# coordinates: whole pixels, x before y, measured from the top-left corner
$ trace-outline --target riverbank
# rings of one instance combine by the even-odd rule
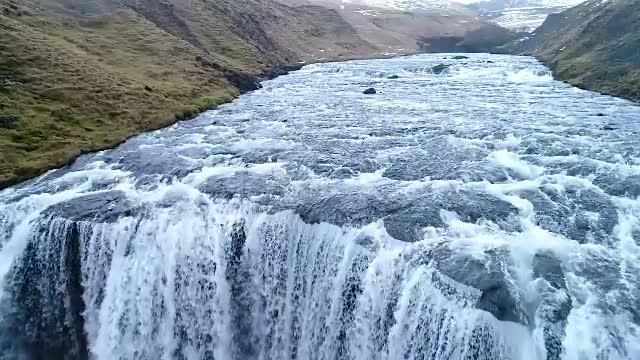
[[[348,24],[333,12],[313,6],[292,17],[287,7],[264,2],[228,1],[200,4],[178,1],[161,5],[137,1],[122,8],[119,2],[99,1],[108,8],[73,7],[64,0],[16,2],[12,0],[0,0],[0,37],[8,40],[0,44],[0,189],[68,164],[84,153],[110,148],[135,135],[167,126],[228,102],[245,92],[255,89],[260,78],[270,78],[286,72],[291,63],[320,58],[318,50],[335,43],[335,61],[375,53],[375,48],[359,38]],[[318,13],[323,16],[323,24],[308,25]],[[312,27],[315,33],[305,34],[305,27]],[[275,28],[283,21],[287,23],[281,30]]]
[[[640,45],[640,8],[635,1],[623,0],[608,1],[588,0],[561,13],[550,15],[541,27],[532,35],[504,46],[502,50],[508,54],[533,55],[552,70],[556,78],[577,87],[640,102],[640,67],[638,62]]]
[[[160,3],[149,0],[101,0],[80,3],[67,0],[0,0],[0,37],[8,40],[0,45],[0,189],[37,176],[49,170],[67,165],[83,154],[110,148],[142,132],[158,129],[195,116],[232,100],[242,93],[255,89],[260,78],[271,78],[287,71],[293,65],[414,54],[412,49],[389,50],[362,38],[363,29],[357,29],[334,9],[313,5],[292,7],[269,0],[227,0],[195,2],[184,0],[173,0]],[[471,19],[452,18],[438,20],[437,25],[424,25],[436,42],[441,31],[456,38],[469,32],[475,37],[486,28],[496,32],[496,26]]]

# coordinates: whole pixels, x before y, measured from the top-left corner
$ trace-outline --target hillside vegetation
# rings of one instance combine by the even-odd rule
[[[309,62],[409,54],[421,51],[455,51],[459,48],[437,49],[431,47],[431,40],[438,44],[443,37],[459,43],[468,35],[489,28],[502,34],[508,31],[466,16],[429,16],[398,12],[375,16],[351,7],[328,6],[324,1],[285,0],[288,4],[265,0],[0,0],[0,170],[0,189],[38,175],[49,169],[65,165],[83,153],[111,147],[135,134],[169,125],[215,107],[257,87],[259,79],[278,75]]]
[[[577,86],[640,101],[640,0],[589,0],[577,6],[558,14],[551,15],[531,38],[512,43],[505,47],[507,52],[531,55],[538,57],[553,70],[558,78]]]
[[[329,8],[309,6],[295,9],[265,0],[97,0],[83,1],[61,0],[0,0],[0,145],[0,186],[6,186],[39,174],[50,168],[62,166],[81,153],[112,146],[136,133],[165,126],[232,99],[241,91],[254,89],[256,76],[279,74],[283,65],[319,58],[319,48],[335,48],[334,59],[371,55],[377,49],[358,37],[353,28]]]

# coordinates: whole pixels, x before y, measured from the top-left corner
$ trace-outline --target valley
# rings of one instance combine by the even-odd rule
[[[0,360],[9,360],[627,360],[640,358],[640,0],[561,0],[463,1],[411,0],[0,0]]]
[[[426,54],[409,57],[316,64],[263,83],[264,87],[188,121],[135,137],[113,149],[80,157],[74,164],[0,193],[0,352],[10,359],[225,359],[369,359],[407,360],[430,359],[525,360],[636,359],[639,355],[640,253],[635,235],[640,230],[639,107],[629,101],[594,93],[554,80],[550,71],[532,57],[464,53],[465,59],[455,59],[453,54]],[[376,94],[363,95],[367,87],[376,87]],[[437,74],[434,67],[449,65]]]
[[[374,20],[330,7],[311,4],[283,4],[270,0],[170,1],[140,0],[94,0],[86,2],[67,0],[0,0],[0,37],[5,40],[0,47],[0,186],[5,187],[41,174],[47,170],[68,164],[81,154],[114,146],[132,135],[169,125],[231,100],[243,92],[257,88],[259,79],[272,77],[307,63],[358,58],[388,57],[425,51],[433,40],[445,36],[459,42],[468,33],[488,29],[503,36],[509,36],[507,31],[467,17],[419,17],[403,14],[393,14]],[[482,40],[469,47],[486,47]]]

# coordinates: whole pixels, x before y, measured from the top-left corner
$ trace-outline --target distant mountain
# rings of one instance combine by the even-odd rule
[[[497,11],[515,8],[529,8],[538,7],[536,8],[545,7],[549,8],[560,7],[569,7],[574,6],[585,0],[487,0],[474,2],[470,6],[474,8],[491,11]]]
[[[339,3],[344,6],[351,5],[357,5],[403,12],[421,13],[443,15],[462,15],[475,16],[479,15],[482,19],[491,21],[509,29],[520,31],[531,31],[542,24],[549,14],[560,12],[585,0],[478,0],[345,0],[310,0],[315,1]]]
[[[449,0],[340,0],[345,4],[366,5],[364,6],[390,9],[398,11],[436,13],[442,15],[450,15],[454,14],[459,15],[470,15],[471,11],[460,3]]]
[[[581,87],[640,101],[640,0],[589,0],[558,14],[550,15],[541,27],[537,29],[533,35],[507,45],[504,49],[511,53],[534,55],[550,67],[558,78]]]
[[[558,13],[578,4],[585,0],[488,0],[470,4],[469,7],[479,13],[483,18],[491,20],[503,26],[514,30],[523,31],[531,31],[541,25],[549,14]]]
[[[475,12],[449,1],[403,1],[355,0],[278,0],[288,5],[298,6],[321,5],[337,11],[348,22],[356,29],[360,37],[379,48],[381,54],[409,54],[419,52],[485,52],[514,38],[514,33],[492,23],[478,19]],[[432,5],[440,3],[447,9],[461,9],[459,14],[436,9]],[[416,4],[427,6],[434,11],[415,10],[411,11],[409,9],[423,9]],[[371,6],[366,4],[379,5],[379,7]]]

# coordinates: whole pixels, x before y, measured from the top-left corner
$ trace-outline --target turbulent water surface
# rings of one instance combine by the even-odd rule
[[[132,139],[116,149],[83,157],[73,165],[0,193],[0,359],[15,359],[639,359],[640,352],[640,108],[629,102],[581,90],[553,80],[547,70],[532,58],[482,55],[456,61],[447,55],[428,55],[398,59],[312,65],[298,72],[264,83],[264,88],[190,121]],[[440,63],[453,65],[438,75],[429,70]],[[361,93],[371,85],[380,91],[374,96]]]

